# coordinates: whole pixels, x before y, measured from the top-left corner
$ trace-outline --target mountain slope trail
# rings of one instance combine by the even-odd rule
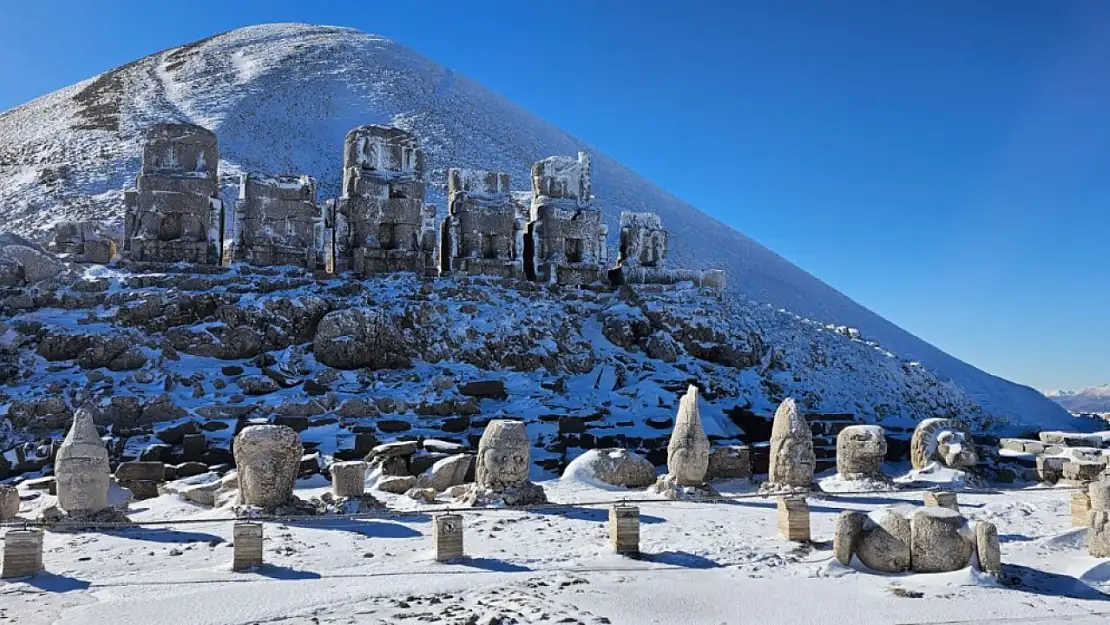
[[[151,123],[170,120],[188,121],[209,127],[219,136],[222,174],[257,170],[272,173],[307,173],[319,179],[322,196],[334,195],[339,186],[343,137],[351,127],[368,123],[393,123],[415,131],[425,149],[432,187],[428,198],[444,209],[445,168],[456,166],[510,172],[515,189],[527,189],[531,164],[545,156],[588,150],[593,156],[594,192],[613,233],[621,210],[657,212],[672,235],[671,253],[677,266],[726,269],[734,292],[817,321],[855,327],[905,360],[917,361],[960,386],[992,414],[1010,419],[1014,429],[1076,427],[1068,413],[1038,392],[985,373],[945,353],[887,321],[756,242],[661,189],[609,157],[470,80],[386,38],[345,28],[296,24],[266,24],[231,31],[144,58],[0,114],[0,219],[11,231],[40,237],[62,218],[94,219],[119,224],[123,214],[122,189],[132,183],[138,171],[142,130]]]

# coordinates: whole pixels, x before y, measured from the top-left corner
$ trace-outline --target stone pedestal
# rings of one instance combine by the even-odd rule
[[[639,553],[639,510],[636,506],[624,504],[616,504],[609,509],[609,532],[610,542],[614,551],[619,554],[627,554],[634,555]]]
[[[461,515],[455,514],[438,514],[433,516],[433,540],[435,548],[435,558],[439,563],[459,559],[464,556],[463,537],[463,520]]]
[[[4,537],[3,563],[0,577],[7,579],[34,576],[43,570],[43,531],[34,529],[26,530],[9,530]]]
[[[936,492],[926,492],[923,497],[925,505],[929,507],[941,507],[950,509],[959,513],[959,509],[956,492],[938,491]]]
[[[810,540],[810,513],[808,503],[804,497],[778,497],[778,529],[783,536],[791,541],[804,542]]]
[[[243,571],[263,566],[263,524],[254,522],[236,522],[233,531],[233,571]]]
[[[1091,510],[1091,502],[1089,494],[1084,491],[1076,491],[1071,493],[1071,518],[1073,527],[1089,527],[1090,522],[1089,518],[1089,514]]]
[[[20,508],[20,500],[17,488],[13,485],[4,484],[0,484],[0,521],[8,521],[13,519],[18,515]]]
[[[357,461],[335,463],[331,465],[332,484],[334,495],[338,498],[355,498],[362,497],[364,493],[366,475],[368,466],[366,462]]]

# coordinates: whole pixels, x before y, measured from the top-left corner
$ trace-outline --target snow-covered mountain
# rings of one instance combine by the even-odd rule
[[[1013,428],[1070,428],[1076,425],[1068,413],[1033,389],[992,376],[943,352],[870,311],[769,250],[663,190],[585,143],[519,108],[476,83],[386,38],[343,28],[290,24],[269,24],[240,29],[152,55],[0,114],[0,219],[5,229],[40,237],[62,218],[90,218],[118,224],[122,215],[122,189],[132,183],[139,167],[142,129],[156,121],[183,120],[206,126],[219,135],[222,173],[258,170],[273,173],[306,173],[317,177],[325,194],[334,193],[339,183],[342,141],[349,128],[366,123],[393,123],[413,130],[422,140],[434,184],[430,199],[441,205],[445,168],[455,166],[509,171],[516,189],[526,189],[530,164],[546,155],[592,152],[595,193],[614,233],[619,210],[656,211],[672,234],[672,256],[679,266],[726,269],[733,291],[819,322],[851,326],[906,361],[921,362],[942,380],[951,380],[992,415],[1009,419]]]
[[[1079,391],[1067,390],[1055,390],[1045,391],[1045,395],[1069,411],[1075,413],[1110,413],[1110,384],[1105,384],[1083,389]]]

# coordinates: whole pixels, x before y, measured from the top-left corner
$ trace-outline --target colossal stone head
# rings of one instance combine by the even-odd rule
[[[239,476],[240,504],[270,508],[282,505],[291,499],[298,472],[303,449],[298,435],[291,427],[275,425],[257,425],[245,427],[234,439],[234,454]]]
[[[699,485],[704,483],[708,467],[710,446],[701,421],[697,403],[698,386],[690,385],[686,394],[681,398],[673,432],[669,441],[667,464],[669,474],[674,476],[680,485]]]
[[[807,488],[811,486],[816,463],[811,428],[793,398],[787,398],[782,402],[774,415],[770,445],[769,474],[768,480],[771,484],[796,488]]]
[[[110,481],[110,472],[107,449],[98,434],[94,424],[94,416],[91,408],[85,405],[76,412],[72,427],[58,450],[54,464],[58,501],[58,505],[69,514],[93,514],[108,507],[108,493]]]
[[[500,491],[510,485],[528,481],[530,454],[530,443],[524,423],[510,420],[492,420],[487,426],[479,442],[475,477],[478,486]]]
[[[926,469],[930,462],[938,462],[950,468],[965,469],[974,466],[978,460],[969,432],[961,422],[954,419],[940,418],[929,418],[921,421],[915,429],[911,442],[911,460],[914,470]]]

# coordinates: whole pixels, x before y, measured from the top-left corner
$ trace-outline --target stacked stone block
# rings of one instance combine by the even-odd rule
[[[520,212],[510,193],[510,179],[507,173],[452,169],[448,173],[449,213],[442,226],[440,259],[442,272],[460,272],[473,275],[490,275],[508,278],[520,278],[523,274],[523,251],[526,216]]]
[[[7,579],[34,576],[43,570],[43,531],[36,529],[26,529],[20,530],[12,529],[7,532],[4,537],[3,562],[0,571],[0,577]]]
[[[604,266],[608,261],[608,251],[605,240],[609,230],[603,222],[601,211],[592,207],[589,156],[581,151],[576,159],[563,156],[549,157],[536,163],[532,170],[532,193],[530,219],[526,236],[530,238],[531,262],[526,259],[526,273],[537,281],[569,285],[581,285],[600,281],[606,277]]]
[[[456,560],[464,557],[463,530],[463,520],[461,515],[455,514],[438,514],[433,516],[433,541],[435,548],[435,559],[440,562]]]
[[[422,274],[428,269],[435,269],[434,261],[428,268],[428,258],[434,259],[436,237],[434,219],[430,220],[425,205],[424,156],[414,135],[398,128],[376,125],[357,127],[348,133],[344,147],[343,195],[335,204],[336,265],[338,270],[349,268],[362,275],[406,271]]]
[[[187,262],[199,264],[216,264],[220,259],[220,235],[222,206],[219,199],[218,163],[219,155],[216,136],[211,132],[194,124],[165,123],[152,126],[146,134],[141,171],[134,190],[125,192],[125,254],[133,260],[159,262]]]
[[[109,263],[117,253],[116,242],[103,232],[99,223],[91,221],[64,221],[55,227],[52,240],[47,244],[47,249],[56,254],[66,254],[72,261],[104,264]]]
[[[639,554],[639,538],[640,528],[639,507],[627,504],[615,504],[609,510],[609,532],[610,542],[615,553],[622,554]]]
[[[233,571],[245,571],[263,566],[263,523],[251,522],[235,522],[233,529]]]
[[[316,201],[316,181],[308,176],[271,176],[255,173],[241,175],[239,196],[234,225],[235,256],[253,265],[263,266],[278,265],[292,265],[315,269],[317,261],[317,243],[323,235],[319,231],[323,226],[322,215]]]

